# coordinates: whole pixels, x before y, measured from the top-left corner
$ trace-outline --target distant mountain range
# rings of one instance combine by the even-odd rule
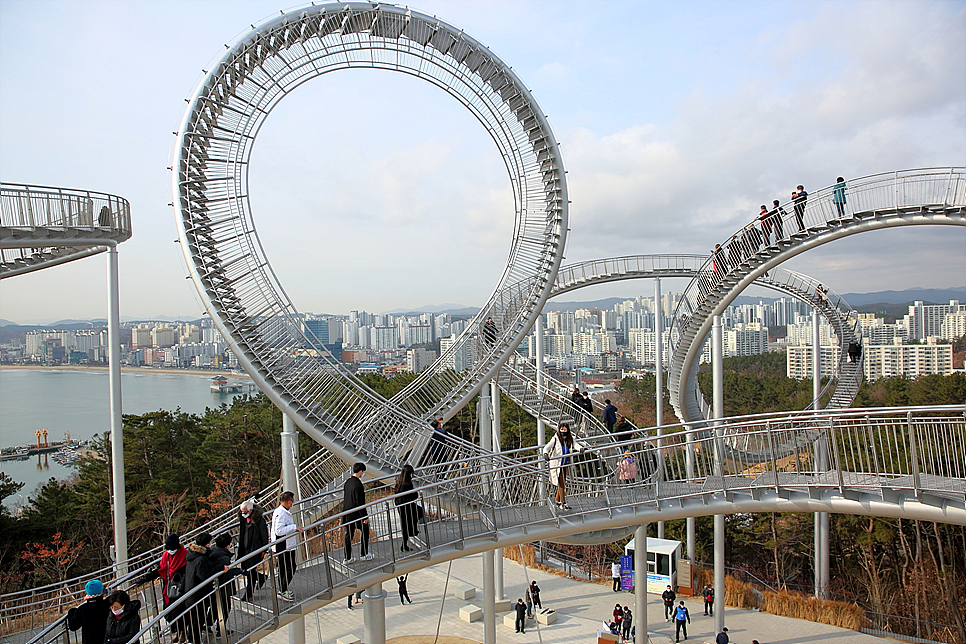
[[[868,293],[847,293],[841,295],[853,307],[864,307],[875,304],[890,305],[903,305],[918,301],[934,304],[944,304],[952,300],[966,302],[966,286],[947,289],[933,289],[917,288],[898,291],[883,291]],[[0,328],[15,327],[20,331],[43,328],[77,329],[106,326],[106,319],[76,320],[72,319],[62,320],[42,325],[26,325],[0,318]],[[448,303],[437,305],[427,305],[411,309],[395,309],[386,313],[395,315],[428,313],[445,314],[461,317],[470,317],[478,312],[480,308]],[[563,301],[551,300],[544,309],[548,311],[573,311],[584,308],[610,309],[616,304],[631,298],[623,297],[612,297],[593,301]],[[180,317],[158,316],[150,319],[122,317],[122,322],[156,321],[173,322],[173,321],[198,324],[200,319],[191,320]],[[781,298],[749,296],[739,296],[733,304],[756,304],[760,302],[771,303]],[[11,332],[15,329],[4,329]]]

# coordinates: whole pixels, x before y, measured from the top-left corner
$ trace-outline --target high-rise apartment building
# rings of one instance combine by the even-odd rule
[[[813,347],[808,345],[787,346],[786,355],[786,377],[800,379],[812,379],[812,363]],[[840,347],[836,345],[821,345],[820,350],[820,372],[822,377],[831,376],[837,371],[840,355]]]
[[[734,328],[726,330],[723,335],[723,349],[726,356],[743,356],[763,354],[768,350],[768,328],[756,322],[735,324]]]
[[[872,381],[884,377],[904,376],[910,378],[935,374],[948,375],[953,372],[952,357],[952,346],[948,344],[937,344],[932,341],[924,345],[904,345],[898,339],[894,345],[873,345],[864,347],[864,367],[866,380]]]
[[[942,324],[946,315],[952,313],[966,313],[966,304],[961,304],[956,300],[951,300],[948,305],[926,305],[921,301],[917,301],[908,307],[909,313],[902,319],[908,330],[908,337],[912,339],[921,340],[931,336],[940,336]]]

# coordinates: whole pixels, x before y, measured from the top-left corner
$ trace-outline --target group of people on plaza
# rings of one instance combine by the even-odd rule
[[[536,608],[544,609],[540,597],[540,588],[534,579],[527,587],[525,594],[525,599],[520,597],[514,606],[515,620],[515,632],[521,633],[525,633],[526,623],[527,619],[533,619],[535,615],[534,610]]]
[[[633,615],[628,606],[622,606],[618,602],[613,610],[610,620],[604,620],[604,625],[609,632],[620,637],[626,642],[632,642],[636,636],[636,630],[633,625]]]

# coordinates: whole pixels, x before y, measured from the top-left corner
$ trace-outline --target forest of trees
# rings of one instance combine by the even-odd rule
[[[126,481],[130,553],[135,554],[160,544],[165,534],[187,530],[232,507],[279,477],[281,414],[263,395],[245,396],[200,415],[166,411],[124,416]],[[916,521],[831,515],[832,597],[857,602],[869,611],[903,616],[912,619],[960,628],[966,611],[966,527]],[[105,434],[94,439],[90,456],[82,460],[70,481],[51,481],[34,491],[19,516],[0,511],[0,593],[72,577],[108,565],[111,536],[109,437]],[[812,589],[812,514],[764,513],[729,515],[726,521],[728,566],[748,572],[774,588]],[[725,366],[725,412],[730,415],[801,409],[810,401],[811,383],[784,378],[784,357],[729,358]],[[893,377],[862,385],[855,406],[884,406],[914,404],[961,404],[966,402],[966,375],[920,377],[917,381]],[[636,426],[653,426],[656,410],[653,375],[639,380],[625,378],[611,398]],[[501,398],[502,448],[513,449],[536,444],[536,421],[505,396]],[[469,440],[477,440],[476,404],[470,403],[446,424],[448,431]],[[387,398],[400,391],[413,377],[365,375],[364,382]],[[696,562],[711,561],[712,517],[698,518]],[[0,477],[0,499],[16,493],[20,487],[5,476]],[[667,537],[684,539],[685,521],[668,521]],[[304,458],[318,447],[303,435],[301,449]],[[675,422],[671,406],[664,400],[664,423]],[[705,391],[710,390],[709,374],[698,373]],[[612,553],[621,551],[622,543],[612,544]]]

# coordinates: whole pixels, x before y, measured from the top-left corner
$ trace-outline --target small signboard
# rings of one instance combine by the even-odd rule
[[[695,591],[692,584],[692,563],[687,559],[677,558],[677,576],[678,594],[686,596],[695,596]]]

